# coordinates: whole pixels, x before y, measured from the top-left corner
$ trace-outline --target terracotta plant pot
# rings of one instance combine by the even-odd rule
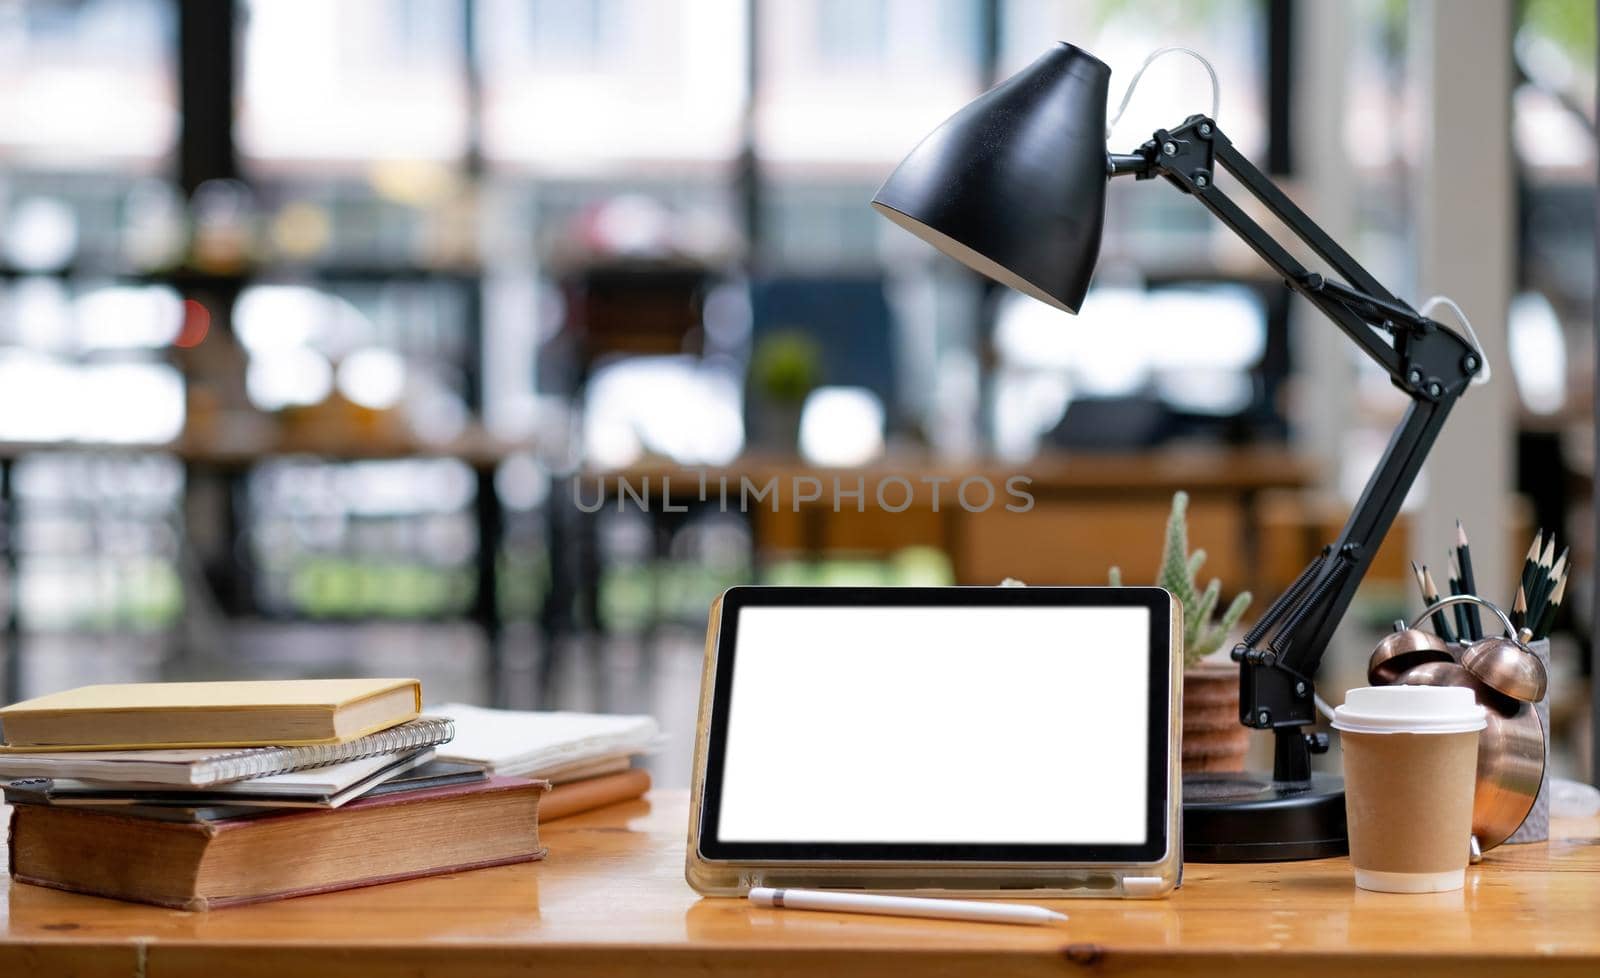
[[[1249,730],[1239,723],[1239,672],[1237,667],[1222,663],[1203,663],[1185,670],[1183,687],[1182,768],[1184,773],[1239,771],[1243,770],[1249,743]]]

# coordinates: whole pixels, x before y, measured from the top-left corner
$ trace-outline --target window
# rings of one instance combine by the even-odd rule
[[[541,0],[485,0],[479,5],[475,41],[482,69],[485,157],[496,164],[531,167],[558,174],[638,171],[663,166],[724,168],[737,152],[745,85],[743,0]]]
[[[171,52],[175,27],[172,4],[161,0],[84,0],[75,3],[33,2],[0,4],[0,147],[21,162],[80,170],[115,161],[149,171],[157,168],[173,150],[177,132],[176,89]]]
[[[781,171],[816,169],[881,178],[883,166],[896,163],[915,142],[980,91],[979,0],[785,0],[764,0],[758,7],[762,64],[756,112],[757,153]]]
[[[463,61],[461,5],[430,0],[270,0],[250,0],[243,13],[241,112],[237,131],[242,155],[258,164],[361,163],[373,160],[454,160],[464,156],[468,143],[467,103]]]

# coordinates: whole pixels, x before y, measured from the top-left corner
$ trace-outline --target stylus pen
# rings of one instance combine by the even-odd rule
[[[1038,906],[935,898],[923,898],[799,889],[755,887],[749,891],[748,899],[756,905],[776,908],[1020,924],[1041,925],[1068,920],[1066,915]]]

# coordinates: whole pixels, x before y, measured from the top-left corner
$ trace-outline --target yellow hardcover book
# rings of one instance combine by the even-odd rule
[[[408,678],[375,678],[91,685],[43,696],[0,709],[0,732],[7,751],[277,746],[340,743],[417,718],[421,705],[420,681]]]

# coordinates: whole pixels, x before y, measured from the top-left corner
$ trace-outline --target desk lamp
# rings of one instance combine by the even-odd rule
[[[1483,365],[1479,349],[1390,293],[1233,147],[1212,116],[1193,115],[1126,154],[1107,153],[1108,66],[1078,47],[1061,42],[1026,68],[965,106],[914,148],[874,196],[873,208],[943,252],[998,282],[1069,313],[1077,313],[1088,289],[1100,244],[1107,182],[1116,177],[1161,178],[1205,207],[1385,370],[1411,403],[1342,531],[1265,612],[1231,654],[1240,665],[1241,724],[1275,734],[1273,773],[1186,777],[1183,791],[1185,856],[1198,861],[1270,861],[1339,855],[1347,850],[1342,779],[1311,772],[1310,755],[1328,750],[1327,736],[1302,730],[1315,722],[1314,676],[1326,647],[1456,399]],[[1332,277],[1310,271],[1217,186],[1219,166],[1329,266]]]

